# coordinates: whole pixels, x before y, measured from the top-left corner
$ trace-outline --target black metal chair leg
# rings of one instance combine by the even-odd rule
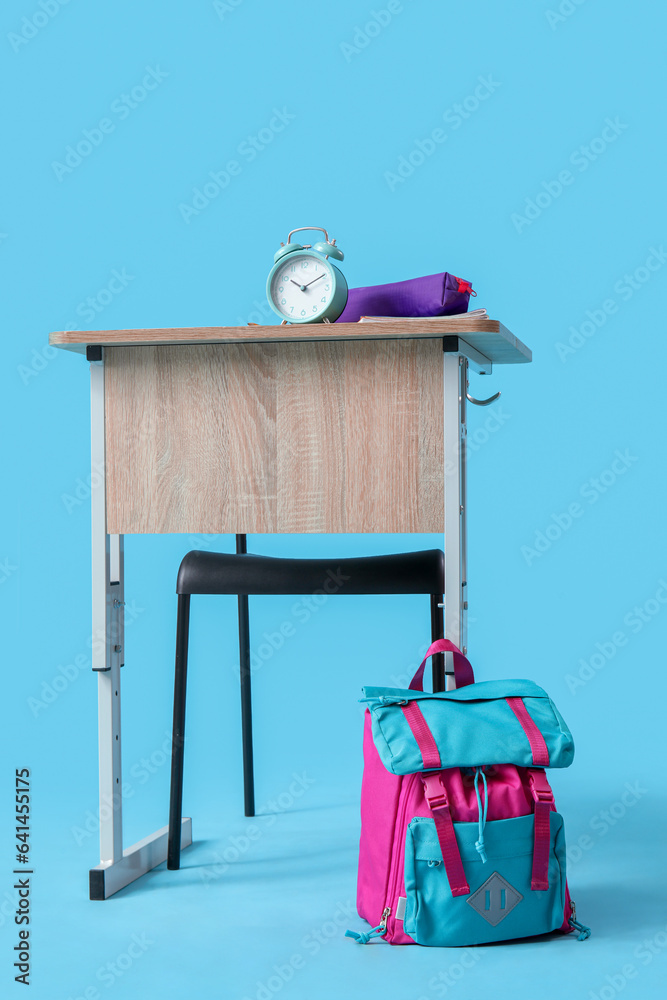
[[[250,652],[249,616],[248,595],[238,595],[238,604],[241,709],[244,798],[244,811],[247,818],[255,815],[254,771],[253,749],[252,704]],[[247,542],[246,535],[236,535],[236,554],[247,554]]]
[[[172,737],[170,798],[168,840],[167,869],[176,870],[180,867],[183,775],[188,645],[189,628],[190,594],[179,594],[178,601],[175,669],[173,728]]]
[[[430,595],[431,611],[431,642],[444,637],[444,619],[443,608],[438,606],[443,603],[443,595],[438,594]],[[445,691],[444,655],[440,653],[432,656],[432,669],[433,691]]]
[[[255,816],[254,774],[251,685],[248,596],[240,595],[238,599],[240,670],[241,713],[242,729],[243,772],[244,788],[244,809],[246,818]]]

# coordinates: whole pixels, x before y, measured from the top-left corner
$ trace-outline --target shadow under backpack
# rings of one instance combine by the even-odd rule
[[[374,928],[366,932],[346,932],[361,944],[380,936],[390,943],[458,947],[527,937],[558,930],[566,933],[576,930],[583,941],[591,930],[578,922],[566,881],[566,849],[562,816],[557,811],[544,768],[570,766],[574,753],[572,735],[545,690],[529,680],[498,680],[475,683],[471,663],[452,642],[442,639],[432,644],[408,688],[365,687],[363,691],[366,702],[357,909]],[[429,656],[445,651],[453,654],[456,689],[434,693],[423,691],[424,667]]]

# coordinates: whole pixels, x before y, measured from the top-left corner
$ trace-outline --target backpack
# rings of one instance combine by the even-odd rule
[[[558,710],[543,689],[529,680],[475,682],[470,662],[452,642],[443,639],[433,642],[408,688],[365,687],[364,768],[361,797],[361,831],[357,896],[358,913],[374,927],[368,932],[345,932],[361,944],[380,936],[392,944],[459,947],[527,937],[558,930],[567,933],[576,930],[580,941],[590,936],[590,929],[578,923],[566,880],[566,851],[563,818],[556,810],[545,768],[570,766],[574,752],[573,739]],[[424,667],[430,655],[452,652],[456,688],[432,694],[423,690]]]

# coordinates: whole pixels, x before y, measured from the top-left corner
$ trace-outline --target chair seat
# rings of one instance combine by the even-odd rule
[[[377,556],[340,559],[331,558],[315,559],[281,558],[250,554],[231,554],[192,550],[184,557],[179,568],[176,590],[178,594],[243,595],[309,594],[319,591],[356,595],[363,594],[436,594],[441,592],[444,573],[444,555],[441,549]]]

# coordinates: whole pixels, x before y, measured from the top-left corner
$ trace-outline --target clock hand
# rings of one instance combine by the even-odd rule
[[[289,279],[291,283],[293,283],[299,287],[301,291],[305,291],[311,284],[323,277],[326,276],[326,272],[324,272],[306,284],[301,284],[297,281],[291,278]]]
[[[307,283],[306,288],[313,283],[326,275],[326,272],[321,273],[323,274],[318,275],[318,276]]]

